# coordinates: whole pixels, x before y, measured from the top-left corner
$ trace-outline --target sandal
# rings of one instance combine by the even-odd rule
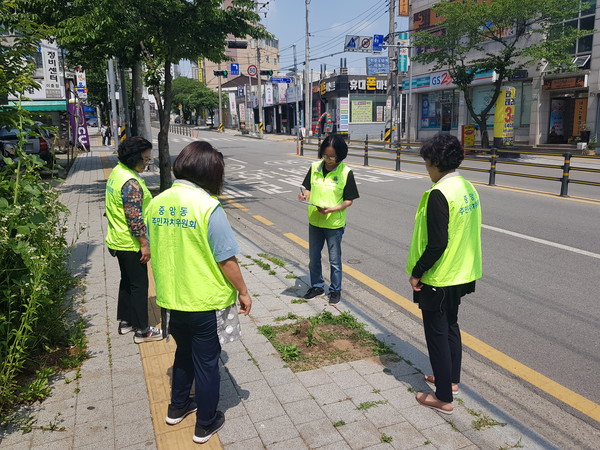
[[[454,409],[451,403],[443,402],[437,399],[435,395],[430,393],[418,392],[416,395],[416,399],[418,403],[429,408],[446,415],[452,415]]]
[[[424,375],[424,378],[425,382],[435,389],[435,377],[432,375]],[[456,397],[459,393],[459,387],[453,383],[452,386],[452,391],[453,397]]]

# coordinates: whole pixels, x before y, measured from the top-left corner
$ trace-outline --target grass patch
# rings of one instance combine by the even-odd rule
[[[431,441],[430,440],[426,440],[425,442],[424,440],[424,445],[430,445],[431,443]]]
[[[358,405],[357,409],[360,410],[367,410],[373,407],[384,404],[386,404],[389,402],[386,400],[381,400],[379,401],[372,401],[362,402],[362,403]]]
[[[272,255],[265,253],[259,253],[258,256],[262,258],[266,259],[270,261],[274,264],[278,266],[282,267],[286,264],[284,260],[273,255]]]
[[[341,420],[340,420],[336,422],[332,425],[337,428],[338,427],[342,426],[346,424],[345,421]]]
[[[288,274],[284,276],[286,277],[284,278],[289,279],[296,279],[299,277],[293,274]]]
[[[505,445],[500,447],[499,450],[509,450],[515,448],[523,448],[524,446],[525,445],[521,444],[521,438],[519,438],[519,439],[515,444],[511,444],[505,443]]]
[[[253,297],[260,297],[260,294],[254,293],[256,294],[252,294]]]
[[[276,271],[272,270],[270,270],[269,273],[269,275],[276,275]]]
[[[272,343],[293,371],[302,371],[339,363],[357,360],[373,356],[384,356],[392,358],[397,358],[390,347],[376,339],[373,334],[365,330],[365,325],[357,321],[355,317],[348,313],[335,315],[327,311],[305,319],[292,313],[275,318],[275,321],[294,320],[295,322],[275,326],[265,325],[258,328],[261,333]],[[303,299],[297,299],[291,303],[304,303]]]
[[[292,302],[290,303],[295,304],[300,304],[307,303],[307,299],[297,298],[290,301]]]

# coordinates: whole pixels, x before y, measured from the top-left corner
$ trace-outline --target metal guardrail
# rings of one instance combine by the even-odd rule
[[[564,161],[560,164],[534,163],[499,159],[511,154],[545,156],[558,157],[557,153],[547,153],[476,148],[468,147],[464,149],[467,153],[474,152],[488,154],[485,158],[479,157],[465,156],[465,160],[480,163],[488,163],[490,168],[461,167],[461,170],[489,173],[488,184],[494,186],[496,182],[496,175],[503,175],[560,182],[560,196],[567,197],[570,183],[591,186],[600,187],[599,182],[571,178],[571,172],[586,173],[600,173],[600,169],[580,167],[571,167],[572,158],[590,159],[600,161],[600,156],[575,155],[569,152],[563,154]],[[364,141],[348,140],[348,150],[356,150],[362,153],[348,153],[348,156],[362,158],[364,166],[369,166],[370,159],[395,162],[395,171],[401,171],[402,163],[424,165],[424,162],[406,159],[402,160],[402,155],[416,156],[415,152],[403,150],[403,147],[421,147],[416,143],[397,143],[392,147],[389,143],[381,141],[369,141],[368,136]],[[531,173],[522,173],[503,170],[498,170],[498,164],[561,170],[562,174],[556,177],[552,176],[538,175]],[[304,151],[318,151],[321,141],[320,137],[316,142],[310,138],[301,138],[300,143],[299,154],[304,156]],[[390,157],[372,155],[373,152],[381,153],[394,156]]]

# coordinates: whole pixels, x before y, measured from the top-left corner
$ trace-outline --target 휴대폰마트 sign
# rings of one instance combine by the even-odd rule
[[[373,91],[381,93],[385,93],[387,89],[387,80],[383,79],[378,79],[374,77],[365,77],[367,78],[349,79],[349,89],[351,92],[355,91],[362,92],[360,91],[373,93]]]

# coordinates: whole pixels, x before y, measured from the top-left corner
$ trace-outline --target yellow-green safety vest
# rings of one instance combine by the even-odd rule
[[[208,227],[211,214],[220,204],[218,200],[199,187],[175,181],[174,185],[153,199],[145,211],[145,219],[148,227],[152,260],[152,268],[156,285],[156,303],[163,308],[181,311],[207,311],[224,309],[235,302],[237,291],[224,275],[212,252],[208,238]]]
[[[424,251],[428,243],[427,220],[427,208],[429,196],[433,188],[441,191],[449,204],[448,244],[443,254],[433,266],[422,275],[421,282],[429,285],[443,287],[467,283],[481,278],[482,272],[481,229],[482,220],[479,195],[471,183],[458,174],[440,181],[423,194],[415,216],[415,225],[406,268],[406,272],[410,274]]]
[[[109,249],[125,251],[139,251],[141,247],[138,239],[133,236],[128,226],[123,204],[122,195],[122,187],[128,180],[133,179],[139,182],[143,192],[142,213],[148,205],[152,197],[151,193],[146,186],[145,181],[133,170],[119,162],[116,167],[112,170],[106,184],[105,197],[106,215],[108,219],[108,230],[105,242]]]
[[[323,174],[324,161],[317,161],[311,164],[311,176],[310,180],[311,186],[309,203],[323,207],[333,207],[338,205],[344,201],[343,194],[347,179],[350,169],[343,163],[339,163],[335,170],[331,171],[325,177]],[[346,210],[336,211],[325,215],[321,214],[315,206],[308,205],[308,219],[310,224],[317,227],[331,229],[343,228],[346,224]]]

